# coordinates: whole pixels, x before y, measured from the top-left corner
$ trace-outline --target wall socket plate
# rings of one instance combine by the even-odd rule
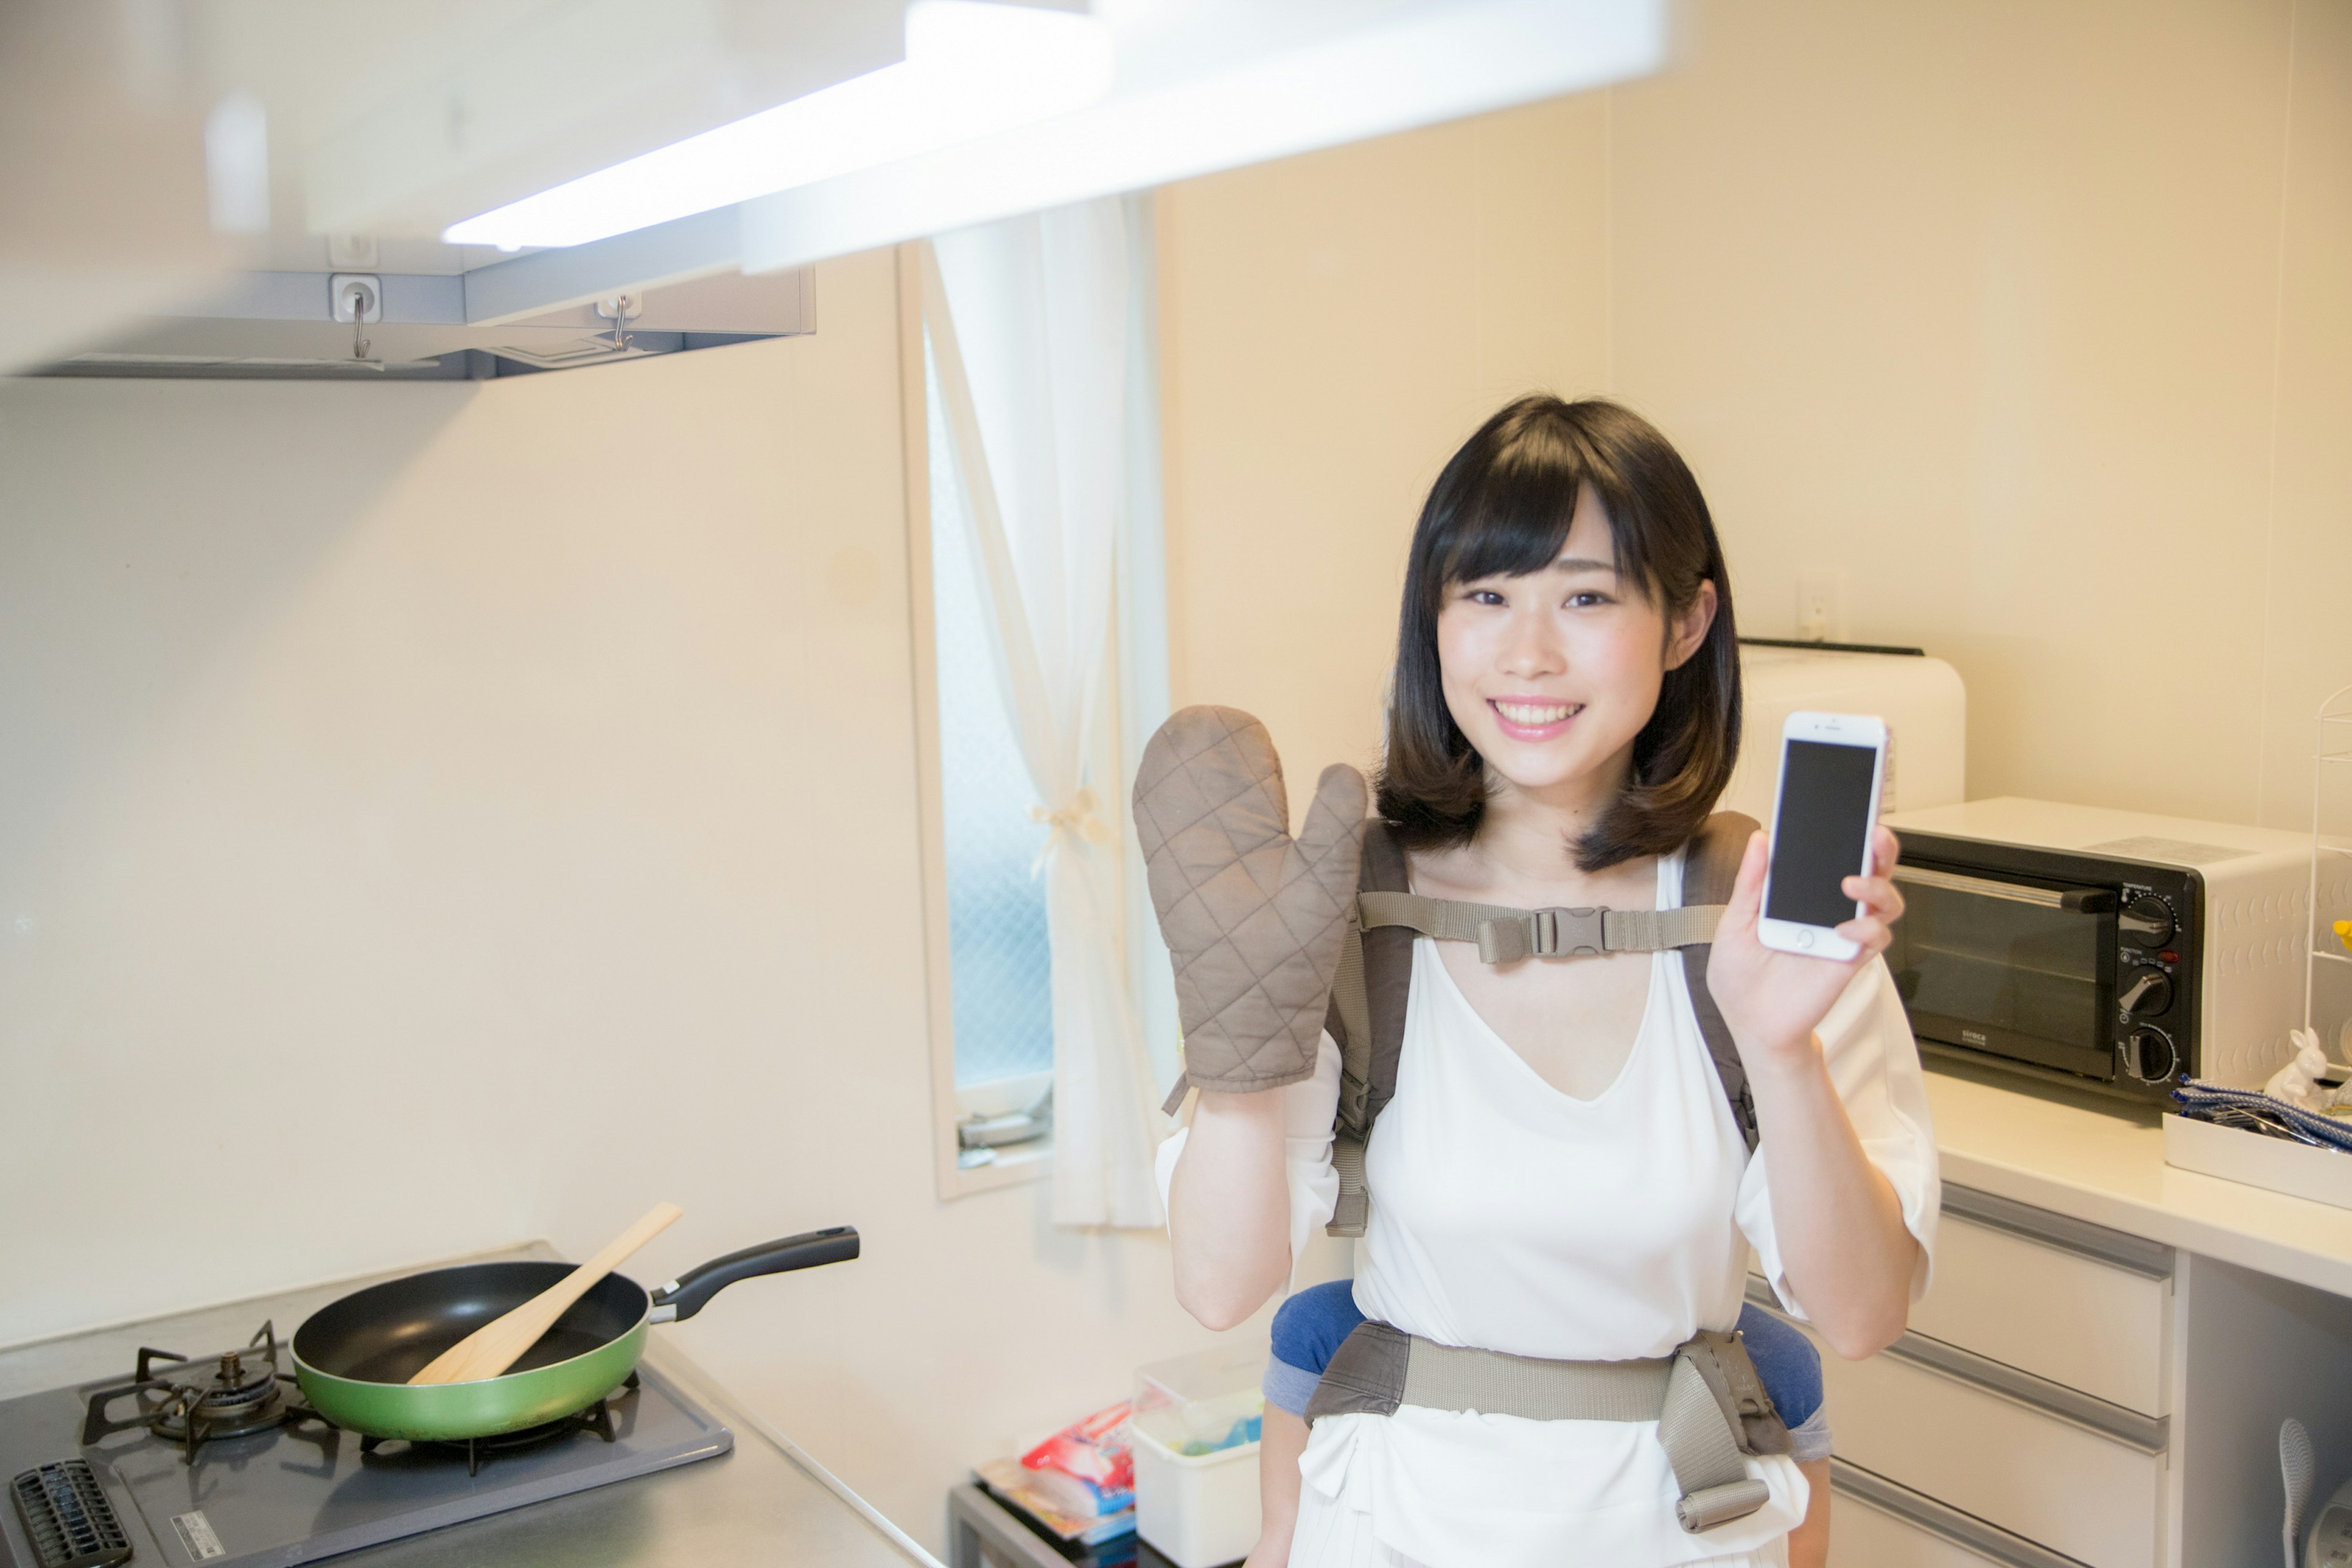
[[[328,236],[329,260],[331,270],[373,272],[381,267],[381,251],[378,240],[373,237],[339,234]]]
[[[1841,642],[1848,639],[1844,603],[1845,574],[1842,570],[1822,568],[1800,571],[1797,580],[1796,640],[1818,642]]]

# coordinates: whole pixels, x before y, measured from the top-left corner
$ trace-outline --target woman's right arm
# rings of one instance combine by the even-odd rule
[[[1221,1331],[1240,1324],[1285,1285],[1291,1267],[1290,1204],[1286,1169],[1285,1096],[1280,1092],[1225,1093],[1203,1091],[1199,1095],[1188,1140],[1173,1175],[1170,1195],[1170,1226],[1173,1247],[1177,1300],[1206,1327]]]
[[[1331,1217],[1339,1186],[1330,1154],[1340,1072],[1340,1052],[1328,1033],[1321,1038],[1314,1076],[1281,1089],[1244,1093],[1201,1091],[1190,1127],[1171,1140],[1176,1163],[1167,1193],[1178,1301],[1205,1326],[1221,1331],[1239,1324],[1286,1286],[1296,1256],[1314,1230]]]

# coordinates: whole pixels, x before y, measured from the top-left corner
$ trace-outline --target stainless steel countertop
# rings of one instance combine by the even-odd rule
[[[709,1568],[712,1565],[788,1563],[798,1568],[941,1568],[936,1560],[769,1425],[733,1401],[656,1332],[643,1359],[685,1388],[735,1432],[735,1447],[725,1455],[326,1560],[355,1568]],[[366,1284],[414,1271],[405,1269],[37,1342],[0,1352],[0,1399],[121,1374],[144,1343],[199,1355],[244,1342],[267,1318],[286,1339],[311,1311]],[[542,1243],[481,1255],[465,1261],[559,1256]]]

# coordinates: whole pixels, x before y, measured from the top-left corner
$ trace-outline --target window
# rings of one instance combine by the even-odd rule
[[[1003,1115],[1031,1105],[1050,1087],[1053,1054],[1047,916],[1044,884],[1034,873],[1047,831],[1028,814],[1037,794],[1021,760],[992,666],[979,583],[965,531],[933,362],[925,353],[936,721],[940,763],[955,1083],[966,1114]]]
[[[957,236],[966,307],[981,311],[933,340],[924,300],[946,321],[946,275],[923,246],[901,249],[901,328],[918,732],[924,816],[925,932],[940,1189],[948,1197],[1059,1171],[1054,1206],[1059,1224],[1157,1224],[1150,1174],[1154,1079],[1173,1075],[1173,994],[1124,805],[1137,752],[1167,707],[1165,578],[1160,540],[1154,357],[1150,347],[1148,216],[1118,199]],[[1098,361],[1055,360],[1051,385],[1032,397],[1026,332],[1069,298],[1040,283],[1049,265],[1133,268],[1145,256],[1123,333]],[[1057,818],[1070,836],[1056,842],[1022,747],[1026,724],[1037,723]],[[978,552],[997,549],[1022,587],[1003,626]],[[1115,465],[1061,468],[1053,443],[1074,438],[1063,415],[1076,418],[1085,452],[1118,451]],[[1089,497],[1085,510],[1036,510],[1039,472]],[[1008,647],[1038,709],[1011,713],[998,661]],[[1066,705],[1081,690],[1094,706],[1079,757],[1053,748],[1074,743]],[[1108,536],[1086,525],[1104,479],[1120,484]],[[992,418],[987,473],[962,474],[981,418]],[[970,515],[974,493],[1013,498],[1009,515]],[[1099,637],[1100,667],[1067,662]],[[1070,1104],[1054,1103],[1057,1059]],[[1077,311],[1078,331],[1102,325]],[[1075,399],[1055,414],[1053,393]],[[1069,1133],[1055,1153],[1055,1121]]]

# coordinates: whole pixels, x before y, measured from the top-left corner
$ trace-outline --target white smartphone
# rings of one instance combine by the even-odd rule
[[[1782,731],[1782,753],[1758,939],[1768,948],[1844,961],[1855,957],[1860,948],[1832,929],[1861,913],[1861,906],[1842,889],[1843,879],[1866,873],[1871,830],[1878,819],[1887,742],[1887,726],[1877,717],[1801,711],[1790,714]]]

